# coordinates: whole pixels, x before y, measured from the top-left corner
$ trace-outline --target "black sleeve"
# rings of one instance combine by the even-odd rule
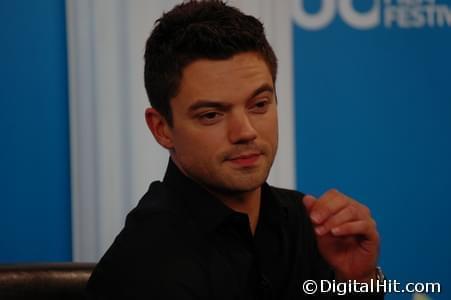
[[[155,232],[150,232],[149,228],[161,228],[163,223],[166,228],[170,228],[171,224],[159,222],[160,216],[153,216],[148,224],[136,224],[129,222],[105,254],[97,265],[88,282],[86,290],[88,299],[96,300],[111,299],[150,299],[154,300],[165,299],[196,300],[208,299],[208,291],[207,280],[199,264],[186,249],[180,246],[179,241],[169,232],[162,230]]]
[[[93,273],[89,281],[87,288],[87,298],[92,300],[121,299],[152,299],[159,300],[168,299],[195,300],[208,299],[205,293],[206,288],[197,276],[185,277],[179,272],[173,272],[169,274],[160,273],[161,276],[156,276],[157,274],[151,271],[146,274],[140,274],[139,277],[134,274],[128,274],[126,272],[121,276],[118,274],[106,273],[101,269],[97,269],[97,272]]]

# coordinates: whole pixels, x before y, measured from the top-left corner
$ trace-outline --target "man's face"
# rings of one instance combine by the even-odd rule
[[[240,53],[227,60],[197,60],[184,69],[179,94],[170,103],[173,116],[173,126],[169,130],[173,145],[171,152],[172,158],[185,174],[206,187],[224,193],[247,192],[260,187],[267,177],[277,150],[278,136],[277,109],[273,81],[269,70],[263,59],[256,52]]]

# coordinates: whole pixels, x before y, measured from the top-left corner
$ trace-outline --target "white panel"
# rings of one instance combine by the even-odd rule
[[[150,182],[154,180],[158,180],[162,179],[168,160],[168,154],[153,138],[147,127],[144,117],[144,111],[149,105],[144,86],[144,60],[145,42],[149,36],[155,22],[161,15],[163,11],[167,11],[175,5],[178,1],[154,1],[141,0],[132,2],[133,5],[129,4],[127,14],[129,27],[127,31],[128,40],[127,41],[128,48],[126,61],[130,68],[129,77],[129,90],[128,99],[130,118],[130,132],[129,134],[130,142],[133,146],[130,153],[129,160],[132,172],[133,180],[130,187],[131,191],[131,197],[127,199],[129,208],[133,207],[148,188]]]
[[[97,241],[98,227],[95,221],[97,216],[97,200],[96,151],[96,134],[95,129],[96,108],[93,95],[94,85],[94,66],[92,62],[92,49],[89,42],[92,38],[91,19],[89,1],[67,1],[68,52],[69,62],[69,79],[70,101],[71,177],[72,209],[73,255],[75,260],[82,258],[92,262],[97,258],[95,251],[98,247]]]
[[[97,261],[123,226],[126,213],[135,205],[152,180],[162,179],[169,154],[154,141],[145,124],[144,111],[148,104],[143,81],[143,59],[145,43],[156,19],[180,1],[114,0],[67,0],[67,16],[70,81],[72,190],[73,226],[73,256],[75,261]],[[292,110],[291,27],[288,3],[271,1],[244,0],[232,2],[245,11],[259,17],[265,24],[268,36],[279,58],[279,76],[277,87],[279,102],[280,141],[279,154],[269,179],[273,184],[286,187],[294,187],[294,160]]]

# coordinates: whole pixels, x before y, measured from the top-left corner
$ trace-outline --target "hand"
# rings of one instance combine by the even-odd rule
[[[336,190],[329,190],[317,200],[313,196],[307,195],[303,198],[303,202],[312,221],[317,238],[317,242],[320,253],[323,257],[335,271],[336,280],[357,280],[361,282],[368,281],[375,276],[380,241],[375,222],[372,218],[369,209],[363,205],[341,193]]]

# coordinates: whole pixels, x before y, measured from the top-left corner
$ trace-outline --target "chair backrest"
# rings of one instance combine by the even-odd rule
[[[34,264],[0,265],[0,300],[34,299],[41,300],[74,300],[85,299],[85,295],[84,291],[86,284],[95,265],[94,263],[53,263],[51,264]]]

